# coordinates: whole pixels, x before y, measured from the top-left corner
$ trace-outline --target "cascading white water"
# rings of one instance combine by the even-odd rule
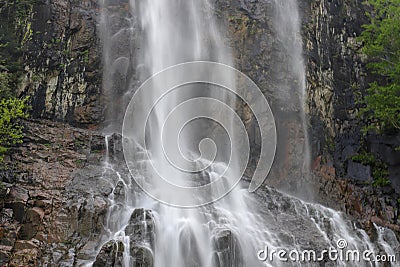
[[[214,203],[196,208],[178,208],[162,204],[140,191],[132,178],[121,165],[107,156],[103,176],[113,184],[114,189],[109,198],[110,203],[105,232],[98,250],[109,240],[117,240],[124,246],[123,259],[116,266],[149,266],[164,267],[221,266],[322,266],[317,262],[262,262],[257,257],[257,252],[267,246],[270,250],[279,248],[304,250],[313,248],[319,250],[335,247],[338,240],[344,238],[351,249],[380,249],[389,254],[395,253],[394,246],[400,246],[389,230],[379,230],[379,240],[372,243],[364,231],[356,227],[339,212],[314,204],[307,203],[265,187],[256,194],[249,193],[245,184],[238,185],[230,194]],[[196,60],[208,60],[233,65],[233,60],[215,20],[211,3],[197,0],[155,0],[137,1],[131,0],[129,7],[134,15],[117,24],[122,28],[113,32],[107,22],[108,14],[103,13],[104,40],[106,72],[113,72],[105,75],[107,89],[122,85],[132,77],[128,73],[132,65],[136,68],[136,76],[143,80],[167,67],[180,63]],[[144,173],[152,175],[146,153],[150,152],[152,159],[160,168],[173,173],[173,183],[193,183],[196,179],[213,180],[220,176],[227,166],[225,153],[241,153],[233,148],[222,152],[217,161],[199,175],[189,177],[171,169],[163,161],[162,142],[155,138],[155,133],[161,129],[171,110],[184,100],[201,96],[213,97],[229,102],[233,106],[234,102],[226,92],[216,92],[216,88],[198,85],[174,92],[156,106],[149,124],[149,151],[140,146],[135,154],[136,180]],[[280,38],[287,43],[286,53],[293,54],[293,72],[299,88],[295,105],[303,102],[304,76],[304,65],[301,54],[301,42],[288,37],[299,35],[299,21],[296,3],[292,0],[275,1],[278,11],[275,23],[281,27]],[[183,133],[180,141],[185,155],[189,158],[197,158],[195,144],[209,134],[206,129],[216,126],[204,125],[195,125],[194,130]],[[130,49],[117,49],[121,42],[137,42],[136,35],[140,40],[139,49],[128,43],[125,47]],[[283,17],[285,8],[296,9],[290,20]],[[339,261],[332,266],[363,266],[358,262],[351,264]],[[171,199],[183,197],[175,192],[169,192]],[[108,156],[111,135],[106,140]],[[143,107],[153,104],[143,99]],[[163,83],[154,85],[153,90],[157,90]],[[129,94],[129,90],[118,88],[123,93]],[[205,159],[198,164],[209,164]],[[122,116],[109,116],[115,120]],[[121,112],[115,107],[111,112]],[[379,266],[375,264],[365,264],[365,266]],[[150,90],[149,95],[158,93]],[[137,85],[131,82],[128,87]],[[117,74],[117,82],[113,77]],[[135,111],[140,112],[141,106]]]
[[[310,152],[305,112],[306,94],[306,70],[303,55],[303,50],[301,32],[301,22],[297,0],[284,0],[286,1],[275,0],[275,11],[276,9],[273,25],[277,34],[283,45],[282,50],[286,56],[287,59],[281,63],[286,64],[285,68],[289,74],[290,78],[281,83],[279,83],[275,86],[284,94],[286,104],[285,108],[293,109],[299,113],[302,126],[304,130],[303,169],[304,174],[308,174],[308,169],[310,166]]]

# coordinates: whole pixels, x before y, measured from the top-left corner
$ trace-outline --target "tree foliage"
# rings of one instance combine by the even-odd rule
[[[0,100],[0,160],[2,159],[2,155],[7,151],[9,147],[16,144],[21,142],[23,135],[23,127],[19,124],[19,120],[23,118],[27,118],[28,114],[26,112],[27,107],[26,103],[28,98],[20,99],[12,97]]]
[[[364,101],[366,105],[362,111],[372,123],[372,128],[382,132],[388,130],[400,130],[400,0],[370,0],[366,3],[371,6],[371,11],[367,13],[370,23],[363,26],[364,30],[359,38],[363,43],[362,52],[368,56],[369,61],[367,65],[368,69],[377,77],[373,82],[369,84]]]
[[[29,107],[27,104],[28,98],[18,99],[20,98],[15,97],[15,89],[13,90],[14,85],[11,73],[4,71],[0,71],[0,164],[3,160],[3,157],[9,148],[9,147],[21,142],[23,135],[23,129],[20,123],[20,120],[29,117],[27,112]]]
[[[29,98],[20,99],[13,96],[15,94],[15,90],[11,90],[13,85],[10,73],[6,71],[1,71],[0,74],[0,162],[2,162],[4,153],[6,153],[9,147],[16,144],[21,142],[23,135],[23,129],[20,124],[20,120],[29,116],[27,112],[28,108],[27,102]]]
[[[23,135],[23,128],[21,124],[21,119],[29,117],[27,112],[29,107],[27,104],[28,98],[18,98],[16,92],[19,78],[23,69],[21,63],[23,35],[26,30],[29,17],[32,11],[33,6],[36,0],[15,0],[11,1],[5,0],[0,0],[0,79],[0,164],[4,155],[11,146],[21,143]]]

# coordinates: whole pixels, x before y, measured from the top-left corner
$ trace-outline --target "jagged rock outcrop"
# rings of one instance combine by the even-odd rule
[[[134,210],[129,221],[129,223],[125,229],[125,234],[129,236],[130,240],[130,254],[132,258],[132,263],[134,266],[145,267],[150,267],[154,266],[154,258],[153,253],[155,246],[154,240],[155,238],[155,225],[154,218],[151,211],[140,208]]]
[[[150,267],[154,266],[154,257],[153,253],[155,246],[154,242],[155,236],[155,224],[153,215],[151,211],[141,208],[137,208],[132,213],[127,226],[125,228],[125,234],[129,239],[129,253],[130,257],[129,261],[132,266],[145,267]],[[127,249],[123,242],[111,240],[102,246],[93,264],[94,267],[115,267],[122,266],[124,250]]]
[[[322,204],[344,212],[350,215],[363,225],[363,228],[369,232],[374,229],[373,223],[382,226],[387,227],[393,230],[398,234],[400,233],[400,221],[399,223],[400,209],[397,195],[392,189],[388,191],[376,187],[368,186],[361,186],[347,179],[337,179],[334,168],[324,165],[317,165],[314,170],[315,174],[313,176],[314,181],[313,183],[316,194],[316,201]]]

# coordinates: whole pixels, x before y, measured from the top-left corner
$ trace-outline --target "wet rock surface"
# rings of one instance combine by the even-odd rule
[[[347,213],[357,220],[367,229],[371,229],[373,223],[390,228],[400,237],[400,223],[399,219],[400,211],[398,201],[399,196],[389,185],[385,188],[377,188],[361,182],[357,184],[350,180],[346,179],[338,179],[333,168],[325,165],[321,165],[314,169],[315,173],[312,183],[315,193],[315,201],[322,204]]]
[[[245,266],[243,262],[243,257],[240,245],[232,231],[227,229],[224,229],[217,232],[214,237],[215,254],[213,256],[213,261],[215,265],[220,267],[225,266],[238,267]]]
[[[95,262],[93,263],[93,267],[122,267],[123,260],[124,246],[122,242],[109,241],[104,245],[103,246],[100,251],[96,258]]]
[[[220,18],[229,28],[228,36],[234,36],[231,40],[238,68],[254,80],[269,100],[277,124],[278,142],[274,165],[266,183],[310,201],[320,201],[327,205],[367,220],[372,219],[393,226],[392,229],[397,229],[399,212],[400,172],[397,148],[400,144],[398,135],[369,135],[363,140],[361,129],[365,124],[357,115],[360,107],[359,101],[367,86],[374,76],[366,70],[366,59],[360,52],[361,44],[355,39],[362,32],[362,24],[367,22],[365,11],[369,8],[361,2],[316,0],[312,1],[298,1],[302,25],[303,47],[306,67],[307,89],[307,112],[310,120],[309,133],[311,145],[311,165],[315,175],[304,172],[302,164],[306,152],[302,143],[305,137],[299,119],[299,112],[297,106],[287,106],[287,97],[278,93],[283,91],[275,87],[287,85],[292,75],[279,68],[290,60],[281,52],[283,44],[274,29],[272,20],[275,10],[274,1],[217,1],[217,9],[225,11],[220,13]],[[372,153],[377,160],[388,166],[390,185],[382,187],[373,185],[373,167],[351,159],[364,149]],[[250,177],[255,160],[245,174]],[[246,127],[251,129],[252,119],[248,119]],[[257,149],[257,141],[253,145]],[[245,117],[252,118],[248,113]]]
[[[130,253],[132,260],[134,266],[139,266],[148,267],[154,266],[154,258],[153,253],[155,246],[155,224],[153,215],[151,211],[140,208],[134,210],[132,214],[128,224],[125,229],[125,234],[129,236],[130,240]]]

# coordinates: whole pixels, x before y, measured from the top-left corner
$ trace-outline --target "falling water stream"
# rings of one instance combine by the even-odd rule
[[[177,90],[165,97],[154,110],[149,127],[149,148],[138,147],[135,157],[135,169],[128,173],[121,162],[110,159],[113,134],[106,135],[107,157],[105,161],[103,177],[113,183],[114,189],[109,198],[110,205],[104,233],[98,252],[106,242],[113,240],[124,247],[120,262],[114,266],[154,266],[158,267],[229,266],[381,266],[374,263],[347,263],[340,260],[328,263],[318,262],[301,262],[259,261],[257,252],[266,248],[272,250],[281,248],[302,250],[311,249],[318,251],[332,247],[336,248],[340,238],[348,242],[347,248],[361,251],[369,249],[390,255],[398,252],[399,244],[392,231],[375,226],[379,237],[372,242],[366,233],[341,213],[317,204],[311,204],[264,186],[254,193],[247,191],[248,182],[243,181],[225,197],[211,204],[193,208],[180,208],[160,203],[140,190],[133,178],[138,182],[144,175],[154,175],[148,164],[155,163],[173,174],[173,183],[190,183],[211,181],[222,175],[227,166],[227,154],[238,153],[233,146],[228,149],[216,146],[222,150],[213,164],[198,174],[187,177],[169,169],[162,161],[161,142],[151,134],[160,130],[170,111],[181,102],[194,97],[214,97],[233,106],[235,102],[229,94],[213,86],[195,85],[182,90]],[[138,85],[138,80],[142,81],[167,67],[188,61],[203,60],[218,62],[233,66],[234,62],[219,25],[214,17],[212,3],[204,0],[155,0],[137,1],[131,0],[126,6],[129,10],[126,18],[118,18],[109,11],[117,5],[105,1],[103,5],[102,22],[102,36],[104,44],[105,86],[113,103],[109,107],[107,132],[119,131],[123,116],[123,110]],[[300,27],[296,3],[294,0],[277,0],[275,5],[278,11],[275,20],[275,27],[282,27],[278,30],[287,44],[284,52],[292,54],[292,65],[296,85],[288,88],[297,92],[288,92],[288,101],[303,102],[305,83],[305,72],[299,35]],[[225,137],[216,130],[218,125],[200,123],[182,134],[183,153],[189,158],[198,158],[196,143],[206,137],[218,139]],[[285,19],[283,10],[288,8],[295,11]],[[171,199],[185,197],[169,191]],[[198,165],[208,165],[207,160],[200,158]],[[301,117],[304,124],[304,111],[300,107]],[[152,105],[143,98],[143,106]],[[152,154],[151,162],[146,158],[147,153]],[[206,106],[208,110],[214,107]],[[88,265],[93,265],[94,259]]]

